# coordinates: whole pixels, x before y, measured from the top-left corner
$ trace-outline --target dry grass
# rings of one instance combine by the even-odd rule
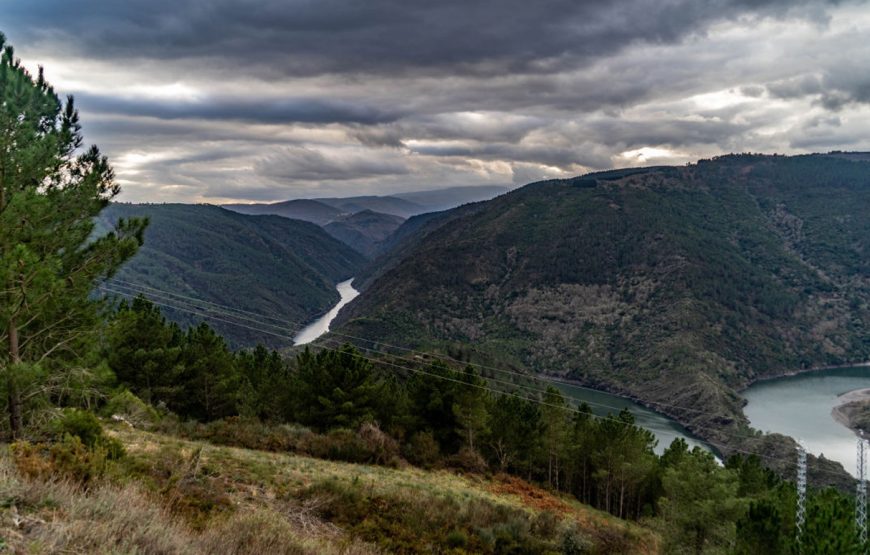
[[[122,485],[103,484],[86,490],[70,482],[33,480],[22,477],[5,454],[0,460],[0,546],[14,553],[47,553],[228,554],[242,555],[289,554],[310,554],[359,555],[377,552],[308,515],[303,519],[278,512],[269,507],[250,507],[214,521],[204,532],[197,532],[180,519],[155,495],[134,484]]]
[[[460,553],[482,551],[497,552],[499,547],[486,543],[485,534],[497,536],[510,526],[519,533],[558,543],[567,530],[573,530],[599,547],[596,552],[655,553],[658,545],[656,536],[648,530],[613,518],[568,499],[554,496],[515,478],[491,480],[442,471],[430,472],[415,468],[393,468],[328,461],[295,455],[224,447],[116,426],[109,432],[123,443],[129,457],[113,475],[87,489],[67,483],[22,478],[5,453],[0,461],[0,533],[7,548],[16,553],[121,553],[338,554],[359,555],[383,551]],[[416,533],[425,534],[426,546]]]

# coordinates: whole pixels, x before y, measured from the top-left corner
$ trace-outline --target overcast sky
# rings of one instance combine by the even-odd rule
[[[27,67],[45,66],[47,76],[60,92],[74,94],[81,112],[87,142],[98,144],[112,159],[126,200],[203,202],[254,201],[396,192],[474,184],[515,184],[621,166],[683,163],[723,153],[744,151],[788,153],[870,149],[870,3],[853,1],[749,0],[426,0],[0,0],[0,27]]]

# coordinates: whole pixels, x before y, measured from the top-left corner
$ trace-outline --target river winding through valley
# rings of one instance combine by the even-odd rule
[[[336,289],[340,295],[340,300],[331,310],[301,330],[294,338],[294,346],[300,346],[310,343],[330,330],[330,325],[341,309],[343,307],[352,300],[359,295],[359,291],[353,288],[352,284],[354,277],[336,285]]]
[[[870,388],[870,366],[821,370],[757,382],[742,393],[748,402],[744,411],[752,427],[767,432],[781,433],[802,441],[810,453],[840,462],[848,472],[855,473],[855,434],[832,416],[831,412],[841,394],[859,389]],[[638,425],[651,431],[658,441],[655,451],[660,454],[675,438],[682,437],[691,447],[698,446],[710,450],[709,445],[691,435],[676,421],[625,398],[565,383],[553,383],[575,407],[585,401],[595,414],[603,417],[627,408],[634,416]],[[331,310],[301,330],[294,339],[294,346],[306,345],[329,331],[330,325],[341,309],[360,293],[352,286],[353,278],[335,285],[341,299]]]
[[[558,388],[574,407],[585,401],[596,415],[604,417],[610,414],[615,415],[625,407],[634,415],[638,425],[653,432],[658,442],[655,451],[660,454],[678,437],[684,438],[690,447],[699,446],[709,450],[709,446],[691,435],[677,422],[665,416],[650,410],[628,399],[599,391],[575,386],[561,382],[552,384]],[[335,285],[341,297],[339,302],[328,312],[301,330],[294,339],[294,347],[310,343],[329,331],[330,325],[341,309],[360,293],[352,287],[353,278]]]

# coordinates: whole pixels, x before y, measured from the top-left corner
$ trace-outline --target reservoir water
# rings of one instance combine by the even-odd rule
[[[551,384],[560,390],[575,407],[585,401],[596,415],[605,417],[609,414],[616,415],[624,408],[629,410],[634,416],[637,425],[652,432],[658,441],[655,452],[660,455],[676,438],[681,437],[687,442],[690,448],[697,446],[712,451],[709,445],[694,437],[682,426],[675,421],[661,414],[640,405],[632,400],[592,389],[580,388],[567,383],[558,382]]]
[[[301,330],[294,338],[294,346],[300,346],[311,342],[327,332],[331,323],[338,314],[342,307],[359,295],[359,291],[355,290],[352,286],[353,278],[336,284],[336,288],[340,296],[340,300],[331,310]]]
[[[762,431],[781,433],[803,442],[808,452],[840,462],[846,471],[855,474],[856,435],[849,429],[835,420],[831,413],[834,406],[838,404],[837,397],[846,392],[870,387],[870,367],[859,367],[828,369],[757,382],[741,394],[749,401],[743,410],[752,427]]]
[[[637,425],[653,432],[658,441],[655,451],[660,454],[678,437],[683,438],[691,447],[698,446],[711,451],[709,446],[700,440],[691,436],[682,426],[672,419],[648,409],[626,398],[591,389],[581,388],[567,383],[552,382],[563,394],[572,405],[576,406],[585,401],[596,415],[604,417],[610,414],[616,415],[624,408],[628,409],[635,417]],[[337,284],[336,288],[341,297],[340,301],[327,313],[300,331],[293,340],[296,347],[311,342],[329,331],[329,326],[342,308],[360,293],[352,287],[353,278]]]

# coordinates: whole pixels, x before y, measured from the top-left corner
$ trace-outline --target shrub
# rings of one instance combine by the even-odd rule
[[[577,530],[573,529],[569,529],[564,534],[562,538],[561,551],[564,555],[582,555],[592,553],[594,546],[591,541]]]
[[[30,478],[43,480],[54,479],[64,479],[83,484],[89,484],[105,475],[112,458],[106,448],[98,443],[92,448],[87,447],[79,437],[66,434],[62,441],[51,444],[47,443],[31,444],[27,442],[18,442],[12,445],[12,453],[15,464],[20,473]]]
[[[467,472],[478,474],[483,474],[488,470],[488,466],[485,460],[477,451],[464,446],[460,451],[448,459],[448,464],[453,468]]]
[[[445,542],[447,546],[453,549],[462,548],[466,547],[468,543],[468,538],[466,534],[461,530],[453,530],[445,537]]]
[[[394,439],[384,432],[375,423],[363,423],[359,429],[358,434],[368,451],[372,454],[374,463],[394,467],[399,465],[401,461],[399,445]]]
[[[358,432],[346,429],[335,429],[324,435],[318,434],[312,434],[301,438],[298,447],[299,451],[313,457],[357,463],[380,464],[392,466],[400,465],[401,460],[397,443],[374,425],[364,424]]]
[[[146,429],[150,429],[160,422],[161,416],[155,408],[140,399],[128,390],[126,389],[111,397],[103,409],[103,414],[109,417],[119,416],[136,428]]]
[[[68,434],[75,437],[79,438],[83,444],[89,447],[94,447],[99,439],[103,438],[103,432],[102,427],[98,419],[90,412],[77,409],[66,409],[62,411],[61,416],[53,420],[50,425],[50,428],[56,437],[61,438]]]
[[[99,448],[105,451],[107,458],[112,459],[120,459],[124,453],[123,445],[117,440],[105,435],[101,423],[93,413],[79,409],[69,408],[63,410],[60,416],[52,421],[49,426],[53,436],[61,442],[66,441],[66,435],[78,438],[84,446],[92,450]]]
[[[405,456],[411,463],[424,468],[430,468],[436,464],[440,460],[441,455],[438,443],[431,432],[418,432],[412,435],[404,450]]]
[[[203,552],[211,554],[256,554],[315,555],[317,551],[305,548],[298,538],[298,532],[278,513],[255,509],[255,510],[236,513],[222,524],[208,528],[201,538]]]

